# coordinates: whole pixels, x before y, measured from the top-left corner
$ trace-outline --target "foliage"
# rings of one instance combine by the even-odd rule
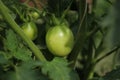
[[[78,75],[69,68],[67,68],[68,64],[66,60],[65,59],[57,58],[57,57],[53,59],[52,62],[45,62],[42,67],[43,67],[42,70],[42,71],[44,74],[49,75],[50,79],[55,80],[79,80],[79,79]]]
[[[7,32],[6,30],[6,36],[7,34],[5,43],[6,51],[10,51],[6,53],[10,54],[11,54],[11,55],[19,60],[26,61],[31,60],[31,58],[32,54],[30,50],[22,44],[18,43],[20,42],[19,39],[18,40],[15,34],[12,30],[8,30]]]
[[[99,80],[119,80],[120,78],[120,74],[119,76],[120,70],[120,68],[118,68],[108,73],[102,78]]]
[[[1,64],[3,69],[5,73],[6,74],[2,74],[3,73],[1,71],[1,77],[0,79],[11,80],[27,80],[25,79],[34,80],[49,80],[43,75],[49,76],[50,79],[56,80],[60,79],[65,80],[79,80],[78,76],[75,72],[74,73],[72,69],[68,68],[68,63],[65,59],[59,58],[54,58],[54,60],[49,62],[44,62],[36,61],[32,60],[32,53],[23,43],[20,38],[17,38],[17,36],[11,29],[6,31],[6,38],[4,48],[5,46],[5,50],[0,52],[1,56],[0,54],[0,66]],[[42,69],[42,73],[41,73],[39,68],[36,67],[41,67]],[[73,74],[72,78],[71,79],[71,74]],[[9,69],[12,68],[14,69]],[[15,60],[15,64],[14,62]],[[4,70],[5,69],[7,70]]]
[[[0,0],[0,57],[0,80],[116,80],[120,79],[120,67],[119,69],[120,61],[120,49],[119,51],[120,45],[120,36],[119,38],[120,29],[119,25],[120,18],[119,16],[120,12],[119,7],[120,9],[120,0],[48,0],[46,4],[44,4],[44,0],[38,0],[41,4],[43,9],[40,9],[37,7],[29,5],[30,1],[37,6],[40,6],[40,4],[36,4],[37,0],[27,0],[22,3],[21,0]],[[75,38],[75,42],[72,50],[69,55],[63,57],[55,56],[49,51],[45,40],[46,34],[51,27],[57,24],[63,23],[68,26],[73,33]],[[38,37],[33,41],[28,38],[24,33],[21,27],[24,23],[33,22],[36,26],[38,30]],[[37,18],[33,18],[32,12],[37,12]],[[58,47],[59,49],[59,44]]]

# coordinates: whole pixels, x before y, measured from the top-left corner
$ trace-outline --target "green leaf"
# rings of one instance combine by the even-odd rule
[[[17,58],[18,59],[23,61],[27,61],[33,58],[30,57],[32,56],[32,52],[24,45],[22,43],[20,40],[20,38],[19,40],[17,36],[11,29],[7,31],[6,32],[6,38],[5,47],[9,50],[13,57]]]
[[[120,1],[119,0],[115,2],[117,3],[114,4],[114,8],[113,6],[110,11],[107,13],[109,13],[108,16],[107,15],[104,21],[103,19],[102,26],[103,26],[108,30],[107,37],[105,39],[108,46],[106,47],[110,47],[111,49],[111,47],[120,46],[120,36],[119,38],[120,30],[119,32],[120,28],[119,26],[120,24],[120,17],[119,16],[120,12],[120,8],[119,10],[120,6],[119,3],[120,5]]]
[[[100,17],[107,13],[108,13],[109,9],[111,5],[106,1],[108,0],[97,0],[96,3],[96,8],[94,10],[96,17]]]
[[[41,74],[40,70],[35,67],[42,65],[41,64],[41,62],[35,61],[27,61],[29,62],[21,63],[23,64],[16,66],[15,64],[14,68],[14,71],[10,71],[5,74],[6,77],[2,78],[5,80],[48,80],[47,76],[46,78],[43,74]]]
[[[118,68],[106,74],[103,78],[103,80],[119,80],[120,78],[120,68]]]
[[[26,48],[24,47],[20,48],[19,47],[15,53],[14,52],[14,57],[15,57],[20,60],[27,61],[31,59],[32,54],[33,53]]]
[[[56,80],[79,80],[79,78],[76,73],[75,75],[75,72],[72,72],[72,68],[71,70],[68,66],[67,60],[66,59],[55,57],[57,58],[55,58],[50,62],[45,62],[42,67],[42,73],[49,76],[51,78],[49,79]]]
[[[8,63],[8,59],[6,58],[5,58],[4,54],[7,54],[5,52],[1,51],[0,52],[0,64],[7,64]]]
[[[120,6],[119,3],[120,5],[120,1],[118,0],[116,0],[115,9],[114,7],[115,13],[115,17],[114,15],[115,18],[114,23],[115,25],[111,27],[113,27],[112,38],[112,44],[115,45],[120,46],[120,36],[119,38],[120,30],[119,32],[120,28],[119,26],[120,24],[120,18],[119,13],[120,15],[120,8],[119,10]]]
[[[72,70],[71,69],[70,76],[71,77],[70,80],[80,80],[78,75],[76,71]]]
[[[17,47],[18,47],[18,43],[19,43],[16,36],[14,32],[10,29],[11,30],[7,30],[6,33],[6,41],[3,43],[5,43],[5,47],[9,49],[7,50],[10,50],[12,52],[16,51]]]

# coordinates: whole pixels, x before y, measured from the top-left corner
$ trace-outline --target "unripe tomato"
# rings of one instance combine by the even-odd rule
[[[22,26],[22,29],[26,35],[27,36],[32,40],[35,40],[37,36],[38,30],[34,22],[26,22],[28,23],[24,23]]]
[[[33,18],[34,19],[38,19],[39,17],[40,16],[38,12],[34,11],[33,12],[32,10],[31,15]]]
[[[63,24],[64,25],[57,25],[49,29],[46,35],[46,43],[48,48],[51,53],[57,56],[67,56],[71,51],[73,47],[74,43],[74,37],[72,32],[69,28],[68,26],[67,28],[67,26]]]

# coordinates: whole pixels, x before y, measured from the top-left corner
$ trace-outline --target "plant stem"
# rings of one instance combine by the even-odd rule
[[[119,46],[115,48],[114,49],[107,53],[105,54],[107,55],[105,55],[100,58],[96,60],[96,64],[97,63],[103,59],[111,54],[119,49],[120,47]]]
[[[90,69],[86,80],[88,80],[93,79],[94,73],[94,69],[95,65],[93,64],[92,63],[91,69]]]
[[[88,80],[93,78],[94,73],[94,69],[95,63],[94,65],[95,61],[94,63],[95,59],[94,61],[95,57],[94,59],[95,56],[93,47],[94,47],[93,41],[94,43],[94,41],[92,37],[90,37],[89,39],[88,37],[88,41],[87,45],[88,43],[88,48],[84,48],[82,52],[82,54],[87,54],[88,57],[86,58],[84,64],[83,62],[84,67],[83,70],[84,76],[83,80]]]
[[[1,0],[0,1],[0,11],[2,15],[3,15],[5,19],[9,24],[14,31],[19,35],[20,35],[21,38],[27,43],[28,47],[32,50],[34,54],[38,59],[42,61],[46,61],[46,59],[42,53],[36,45],[26,36],[22,30],[17,24],[14,20],[9,13],[9,11],[7,10],[9,10],[4,4]]]
[[[77,58],[79,54],[82,49],[85,42],[87,38],[86,29],[86,24],[87,26],[86,22],[87,16],[86,12],[87,8],[86,1],[84,0],[79,0],[79,16],[78,21],[81,21],[77,23],[79,24],[78,25],[77,24],[78,28],[76,32],[75,40],[76,40],[72,51],[71,52],[70,56],[69,54],[68,60],[73,62],[73,64],[71,64],[71,68],[72,66],[74,69],[77,59]]]
[[[62,21],[64,19],[71,6],[73,1],[74,0],[71,0],[67,8],[68,9],[65,9],[61,17]]]
[[[85,20],[87,13],[87,3],[85,3],[84,7],[85,5],[82,17],[80,21],[80,24],[78,29],[77,34],[78,35],[82,26],[82,25],[84,22],[83,21]],[[81,2],[80,3],[81,5]],[[80,7],[81,9],[81,6]],[[80,16],[80,15],[79,14],[79,16]]]

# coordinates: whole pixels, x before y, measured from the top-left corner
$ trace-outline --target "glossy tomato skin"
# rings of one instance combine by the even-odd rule
[[[26,35],[27,36],[32,40],[35,40],[37,36],[38,30],[35,23],[33,22],[26,22],[28,23],[24,23],[22,26],[22,29]]]
[[[55,26],[49,29],[46,35],[46,43],[49,50],[53,55],[60,56],[67,56],[71,51],[73,47],[74,43],[74,37],[72,31],[69,29],[70,28],[65,25],[58,25],[56,26]]]

